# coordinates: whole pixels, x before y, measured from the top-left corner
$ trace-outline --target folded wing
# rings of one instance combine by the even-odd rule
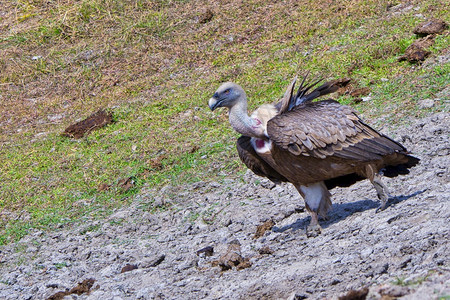
[[[361,121],[352,108],[344,106],[333,100],[326,100],[318,102],[302,104],[290,111],[275,117],[268,122],[267,131],[270,139],[279,147],[296,156],[308,156],[323,159],[333,156],[333,157],[363,162],[378,160],[385,156],[396,152],[406,154],[406,150],[402,145],[379,133]]]

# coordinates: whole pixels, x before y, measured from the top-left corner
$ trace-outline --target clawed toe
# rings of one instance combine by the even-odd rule
[[[375,213],[381,212],[382,211],[386,209],[388,205],[387,205],[389,201],[392,198],[388,198],[386,199],[381,199],[381,203],[380,204],[376,209]]]
[[[318,224],[314,224],[316,225],[309,225],[306,229],[306,236],[309,237],[317,237],[320,233],[321,235],[322,230],[321,226]]]
[[[387,207],[385,206],[387,205],[383,204],[378,207],[376,209],[375,213],[377,213],[382,211]]]

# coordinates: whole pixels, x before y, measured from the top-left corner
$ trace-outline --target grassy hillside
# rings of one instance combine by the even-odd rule
[[[432,17],[450,22],[445,1],[425,0],[406,3],[399,1],[347,1],[343,3],[326,0],[304,1],[219,1],[213,5],[206,1],[182,1],[99,0],[87,1],[63,0],[59,1],[23,0],[0,3],[0,180],[0,245],[19,239],[30,228],[47,228],[102,215],[127,202],[140,188],[205,180],[220,180],[240,173],[245,169],[238,161],[234,149],[235,133],[229,128],[224,111],[210,112],[205,103],[221,82],[231,80],[243,85],[250,99],[250,108],[278,99],[293,76],[310,71],[313,76],[334,79],[344,77],[352,78],[355,87],[370,87],[372,100],[354,105],[370,123],[381,129],[386,122],[405,123],[410,117],[445,109],[444,98],[436,96],[449,84],[449,63],[436,63],[438,55],[448,54],[449,33],[436,37],[429,64],[416,65],[396,60],[416,38],[412,31],[417,24]],[[59,134],[69,125],[92,114],[100,108],[109,108],[116,122],[77,141]],[[417,100],[439,98],[432,109],[418,109]],[[128,178],[132,188],[123,188],[120,183]],[[351,97],[342,96],[340,102],[351,103]]]

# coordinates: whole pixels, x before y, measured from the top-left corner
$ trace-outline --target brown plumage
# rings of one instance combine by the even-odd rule
[[[305,200],[306,207],[311,214],[312,220],[307,232],[312,233],[320,232],[318,221],[318,214],[325,218],[331,206],[330,194],[328,190],[337,186],[349,186],[360,180],[369,179],[374,186],[381,202],[380,209],[384,209],[388,198],[388,190],[381,180],[380,170],[390,177],[409,173],[408,169],[418,163],[419,159],[409,155],[406,149],[400,144],[381,134],[363,122],[352,108],[331,100],[311,102],[316,98],[337,90],[333,82],[325,83],[307,94],[314,84],[307,87],[303,87],[304,79],[296,95],[293,94],[296,79],[293,79],[281,101],[274,105],[265,105],[258,109],[249,117],[247,113],[247,102],[244,90],[233,83],[226,83],[221,86],[210,100],[209,105],[212,110],[218,107],[228,107],[230,122],[234,129],[243,134],[237,141],[237,150],[242,161],[257,175],[266,177],[275,182],[286,181],[294,185]]]

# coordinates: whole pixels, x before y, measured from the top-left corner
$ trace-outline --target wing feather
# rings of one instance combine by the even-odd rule
[[[332,99],[323,101],[312,102],[299,105],[292,110],[281,114],[268,121],[267,131],[270,138],[276,146],[288,151],[295,156],[309,156],[323,159],[330,156],[358,161],[367,161],[379,159],[383,156],[397,152],[407,152],[404,147],[385,136],[380,134],[369,126],[363,123],[352,108],[340,104]]]

